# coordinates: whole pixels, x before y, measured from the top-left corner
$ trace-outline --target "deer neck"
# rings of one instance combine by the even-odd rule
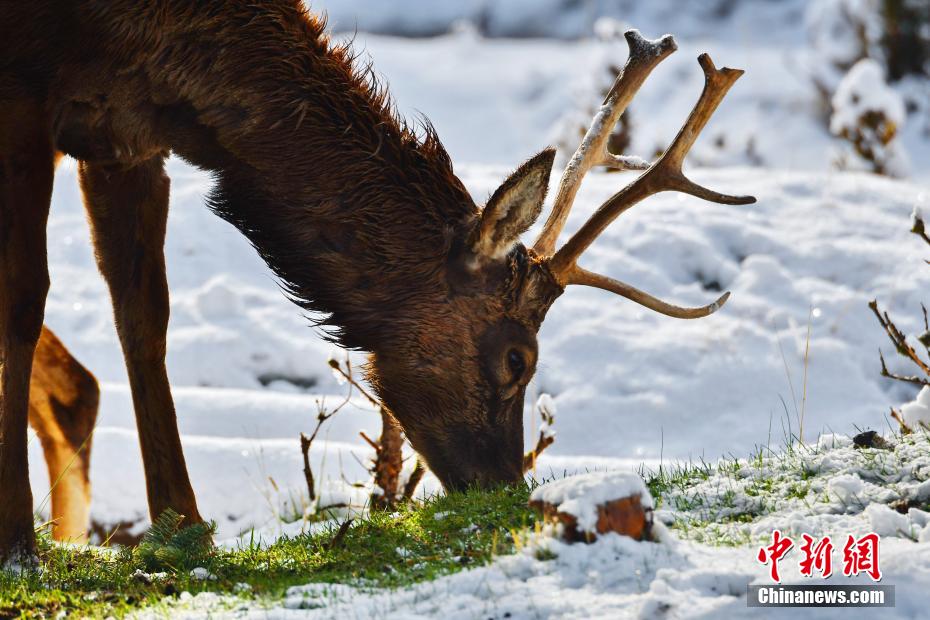
[[[162,71],[159,78],[187,103],[171,108],[176,127],[171,136],[172,148],[193,163],[215,171],[217,183],[208,201],[212,209],[246,235],[298,305],[320,316],[335,338],[348,347],[375,350],[394,317],[412,298],[444,291],[443,267],[456,233],[473,218],[478,210],[453,171],[448,157],[429,125],[420,136],[393,115],[391,104],[381,88],[352,68],[348,50],[332,46],[318,30],[319,24],[299,14],[306,23],[263,37],[244,35],[232,57],[213,61],[208,76],[188,76],[189,64],[161,60],[162,66],[177,67],[176,72]]]

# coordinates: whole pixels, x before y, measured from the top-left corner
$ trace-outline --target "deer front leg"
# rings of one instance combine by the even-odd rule
[[[34,357],[29,398],[29,421],[40,439],[49,473],[53,539],[61,541],[86,542],[91,498],[89,471],[92,434],[98,412],[99,390],[95,377],[76,360],[50,330],[43,328]]]
[[[109,286],[117,328],[129,377],[144,466],[150,515],[153,520],[169,507],[186,517],[188,524],[201,521],[185,464],[165,366],[166,336],[169,314],[168,291],[163,250],[168,210],[169,180],[164,171],[164,160],[159,157],[131,168],[82,162],[79,168],[80,180],[91,225],[98,265]]]
[[[27,452],[27,429],[29,386],[33,356],[43,321],[46,297],[49,285],[46,248],[46,228],[54,170],[54,153],[41,106],[31,102],[0,104],[0,566],[9,561],[27,560],[33,556],[35,547],[32,496],[29,484]]]

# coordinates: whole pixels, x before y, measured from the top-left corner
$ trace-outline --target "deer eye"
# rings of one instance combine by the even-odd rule
[[[507,359],[508,366],[512,375],[513,381],[518,381],[524,374],[527,368],[524,356],[517,349],[512,349],[508,352]]]

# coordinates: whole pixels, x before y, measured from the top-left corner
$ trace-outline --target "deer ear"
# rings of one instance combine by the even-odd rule
[[[491,259],[498,259],[508,254],[521,235],[531,226],[540,215],[547,190],[556,149],[548,148],[521,165],[493,194],[482,211],[479,222],[473,231],[469,243],[471,249],[475,256]]]

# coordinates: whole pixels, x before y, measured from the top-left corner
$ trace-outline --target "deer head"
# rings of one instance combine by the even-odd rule
[[[743,71],[726,68],[717,70],[707,54],[698,57],[706,79],[704,90],[688,119],[664,154],[650,165],[637,158],[612,155],[605,148],[612,129],[649,73],[677,47],[671,35],[651,42],[632,30],[625,34],[631,54],[561,178],[553,208],[537,240],[528,248],[519,239],[541,214],[555,152],[548,148],[521,166],[497,189],[477,216],[456,229],[441,276],[445,284],[439,298],[411,309],[404,317],[415,336],[373,353],[369,378],[382,399],[401,424],[412,443],[447,489],[523,479],[522,419],[525,390],[535,370],[538,353],[536,335],[550,306],[569,285],[594,286],[627,298],[657,312],[677,318],[701,318],[718,310],[727,300],[729,292],[705,307],[687,308],[672,305],[624,283],[582,268],[577,260],[607,226],[622,213],[648,196],[665,191],[679,191],[718,203],[736,205],[754,203],[753,196],[726,196],[693,183],[682,172],[682,162],[723,97]],[[596,165],[618,170],[643,170],[641,175],[606,201],[561,248],[555,248],[584,175]]]

